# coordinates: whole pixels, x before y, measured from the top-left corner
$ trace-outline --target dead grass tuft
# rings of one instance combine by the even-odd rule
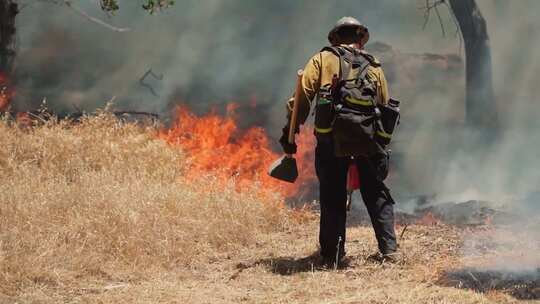
[[[463,269],[460,254],[463,237],[461,229],[442,224],[433,226],[410,225],[399,241],[404,260],[396,264],[382,264],[370,258],[377,248],[372,228],[361,221],[351,221],[347,236],[347,268],[328,271],[317,266],[317,213],[309,210],[286,211],[278,196],[257,185],[238,191],[238,184],[210,174],[190,177],[187,161],[181,152],[158,139],[153,128],[120,122],[104,112],[77,125],[52,122],[30,129],[20,129],[0,120],[0,133],[3,143],[0,147],[0,297],[0,303],[325,303],[512,303],[521,298],[503,288],[481,288],[468,284],[468,277],[456,277],[461,285],[449,285],[447,275],[454,269]],[[526,285],[524,290],[530,295],[530,285]]]
[[[83,119],[82,123],[75,125],[53,122],[31,129],[21,129],[11,126],[6,122],[0,122],[0,133],[3,141],[0,150],[0,293],[9,296],[16,296],[28,288],[38,286],[55,289],[67,289],[97,281],[135,281],[158,274],[162,271],[179,267],[189,267],[237,250],[250,243],[262,232],[278,231],[287,224],[284,210],[268,202],[261,202],[256,189],[246,189],[238,193],[231,188],[215,187],[212,175],[196,180],[185,180],[183,173],[183,154],[155,138],[154,129],[121,122],[105,113],[96,117]]]

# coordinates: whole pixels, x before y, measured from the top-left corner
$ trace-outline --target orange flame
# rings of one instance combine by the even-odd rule
[[[440,222],[440,220],[431,212],[426,212],[421,218],[417,219],[416,224],[418,225],[431,226],[435,226],[439,224]]]
[[[482,223],[486,226],[493,226],[494,224],[494,222],[493,215],[487,215],[484,219],[484,223]]]
[[[0,73],[0,112],[3,112],[7,110],[14,95],[14,91],[12,89],[10,85],[9,79],[4,75]]]
[[[15,117],[15,121],[16,121],[18,126],[22,128],[29,128],[33,126],[34,126],[34,120],[33,120],[28,112],[17,112]]]
[[[300,200],[312,189],[315,182],[313,163],[314,138],[312,129],[304,128],[297,138],[298,152],[296,156],[299,168],[299,177],[295,184],[289,184],[273,179],[267,175],[268,166],[281,155],[273,151],[271,147],[271,142],[264,129],[260,127],[254,127],[244,130],[239,128],[235,119],[235,111],[239,106],[231,103],[227,108],[227,114],[223,116],[213,113],[203,116],[197,116],[185,107],[177,108],[175,121],[170,129],[160,131],[158,136],[172,145],[180,147],[188,156],[190,167],[188,171],[188,177],[194,178],[203,176],[210,172],[216,175],[224,182],[234,179],[238,189],[245,187],[260,184],[261,192],[278,193],[285,197]]]

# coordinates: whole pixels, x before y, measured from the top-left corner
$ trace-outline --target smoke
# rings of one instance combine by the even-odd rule
[[[477,263],[476,268],[485,271],[514,272],[536,272],[540,265],[540,255],[537,254],[540,249],[540,240],[534,236],[528,231],[538,229],[538,223],[529,223],[525,220],[520,227],[514,226],[499,228],[495,227],[488,230],[471,234],[467,237],[463,247],[463,255],[472,262]]]
[[[540,45],[540,23],[535,14],[540,8],[540,2],[533,0],[514,1],[476,0],[488,24],[492,54],[496,106],[500,113],[502,133],[494,145],[484,147],[483,132],[464,127],[465,106],[464,102],[465,80],[464,53],[450,14],[443,6],[441,12],[447,35],[443,38],[437,19],[433,15],[423,31],[424,11],[418,8],[425,1],[393,0],[344,0],[337,2],[319,0],[301,1],[189,0],[177,1],[174,7],[156,16],[149,16],[136,1],[122,1],[119,14],[111,18],[101,12],[96,1],[78,1],[83,10],[112,24],[133,29],[126,33],[116,33],[81,18],[66,8],[49,3],[32,3],[23,9],[18,20],[18,54],[14,74],[17,87],[16,107],[23,110],[35,108],[45,97],[50,108],[59,113],[82,109],[90,111],[103,105],[116,95],[116,108],[157,112],[166,116],[176,104],[187,104],[197,112],[206,112],[214,106],[230,102],[257,103],[260,110],[249,122],[264,125],[274,138],[284,123],[284,102],[293,90],[295,71],[325,45],[328,30],[342,16],[353,15],[369,26],[372,42],[382,41],[368,46],[383,62],[392,95],[402,101],[402,122],[393,144],[394,173],[387,182],[397,198],[420,194],[435,195],[434,203],[476,200],[490,201],[493,207],[510,215],[505,227],[490,234],[465,236],[464,258],[485,257],[486,245],[493,252],[507,252],[510,256],[485,259],[481,270],[516,272],[534,271],[540,265],[537,257],[540,241],[537,226],[523,225],[525,219],[531,223],[540,222],[539,194],[540,174],[537,157],[540,144],[538,115],[540,111],[538,78],[540,67],[537,49]],[[156,95],[140,83],[140,79],[149,69],[164,76],[163,80],[148,78],[144,81],[154,88]],[[396,208],[407,209],[407,202],[401,199]]]
[[[236,0],[178,1],[174,7],[156,16],[149,16],[136,1],[121,1],[121,11],[113,18],[103,14],[94,0],[77,2],[81,9],[112,24],[133,29],[126,33],[117,33],[83,19],[65,7],[48,3],[32,2],[21,11],[18,21],[18,54],[15,70],[17,89],[16,108],[33,109],[46,97],[49,107],[58,113],[74,111],[79,108],[90,111],[103,105],[115,95],[116,108],[149,111],[167,115],[175,104],[187,104],[197,112],[206,112],[213,106],[230,102],[257,103],[262,110],[260,117],[252,118],[253,123],[263,124],[273,137],[277,135],[284,121],[284,102],[294,89],[294,72],[325,44],[328,30],[342,16],[353,15],[369,26],[372,42],[383,41],[391,50],[374,43],[369,47],[379,56],[387,73],[392,95],[403,101],[403,119],[394,144],[394,157],[398,173],[388,181],[396,194],[437,194],[440,201],[479,199],[505,203],[535,191],[540,181],[540,171],[535,168],[540,138],[533,133],[540,125],[536,116],[539,111],[537,77],[540,67],[535,50],[540,40],[540,25],[533,12],[540,8],[540,2],[529,0],[509,5],[506,1],[477,0],[487,22],[492,48],[496,105],[501,114],[502,134],[495,146],[484,149],[481,133],[463,127],[465,87],[463,53],[450,13],[442,6],[441,11],[447,35],[443,37],[437,19],[433,15],[423,31],[424,11],[419,8],[425,1],[365,0],[343,0],[338,4],[328,1],[299,1],[278,0],[269,2]],[[155,73],[164,75],[163,80],[148,78],[144,81],[153,87],[157,96],[140,83],[140,78],[151,68]],[[530,206],[538,214],[539,208]]]
[[[442,85],[450,90],[439,89],[421,90],[409,96],[416,99],[404,100],[404,111],[410,111],[403,121],[403,125],[399,132],[396,150],[405,152],[402,164],[406,182],[402,183],[404,176],[399,176],[391,182],[404,187],[403,192],[437,194],[439,201],[464,201],[474,199],[505,203],[522,200],[526,194],[536,191],[540,180],[540,171],[536,169],[536,152],[540,146],[540,137],[533,135],[540,125],[536,117],[539,112],[537,76],[540,66],[535,52],[540,34],[540,23],[531,12],[539,8],[540,4],[534,1],[523,1],[514,6],[503,1],[479,0],[478,4],[487,22],[493,60],[493,74],[496,99],[494,103],[500,113],[501,135],[492,146],[486,145],[487,134],[463,126],[464,113],[463,94],[465,78],[459,77],[436,78],[429,74],[416,81],[429,83],[433,87],[440,85],[442,80],[453,81]],[[397,91],[399,96],[418,87],[412,85]],[[450,22],[447,26],[447,34],[454,27]],[[439,26],[435,20],[432,26]],[[399,146],[399,140],[406,141]],[[537,207],[534,214],[540,213]],[[463,75],[464,69],[458,71]]]
[[[491,292],[499,290],[509,294],[518,299],[540,299],[540,257],[538,253],[540,246],[540,240],[532,231],[538,231],[540,222],[532,223],[524,219],[519,226],[492,227],[484,231],[473,230],[474,233],[470,232],[465,236],[462,250],[463,258],[461,262],[462,268],[449,271],[445,275],[446,281],[457,287],[471,289],[483,292]]]
[[[436,111],[432,106],[415,108],[426,116],[417,121],[416,130],[407,145],[401,146],[405,153],[402,174],[391,182],[399,185],[404,177],[412,182],[399,190],[408,194],[410,189],[417,193],[434,194],[433,204],[452,202],[460,203],[472,200],[480,200],[488,202],[497,217],[494,228],[481,234],[476,230],[463,236],[464,244],[463,255],[465,264],[478,271],[473,277],[482,274],[508,281],[519,279],[533,280],[538,287],[540,262],[538,252],[540,241],[538,231],[540,220],[540,197],[538,187],[540,180],[537,157],[540,146],[540,138],[535,133],[540,127],[537,117],[540,112],[538,98],[540,92],[537,77],[540,67],[538,56],[534,51],[538,46],[540,35],[540,23],[531,12],[540,8],[540,3],[533,1],[522,1],[511,5],[504,1],[476,0],[487,22],[492,54],[495,101],[500,117],[501,133],[493,145],[486,145],[486,134],[481,130],[475,130],[458,123],[464,117],[458,112],[463,110],[461,101],[442,104],[436,100],[448,100],[452,97],[463,98],[459,91],[445,95],[422,96],[421,105],[434,102],[440,108]],[[462,83],[452,88],[463,90]],[[441,115],[448,119],[445,123]]]
[[[62,6],[32,1],[22,11],[17,20],[19,49],[16,65],[17,99],[14,104],[18,110],[35,109],[45,97],[49,106],[55,113],[72,112],[81,109],[89,111],[102,106],[114,96],[116,108],[157,112],[166,117],[176,104],[187,104],[198,113],[207,112],[213,106],[230,102],[257,103],[260,115],[251,118],[252,123],[263,124],[273,137],[277,136],[284,122],[284,102],[293,92],[295,71],[304,66],[309,58],[327,44],[326,37],[330,28],[342,16],[353,15],[370,27],[372,42],[381,41],[393,47],[392,53],[376,52],[383,62],[393,95],[404,102],[404,123],[396,141],[396,159],[406,154],[405,171],[416,172],[407,168],[428,168],[424,163],[416,163],[415,149],[418,145],[402,145],[398,142],[425,142],[432,146],[431,124],[452,121],[448,117],[462,116],[463,66],[450,70],[423,67],[423,58],[411,54],[436,53],[458,53],[459,42],[456,37],[443,38],[437,23],[432,22],[422,31],[423,11],[418,9],[420,2],[385,0],[343,0],[338,4],[328,1],[298,1],[278,0],[269,2],[236,0],[180,1],[172,8],[156,16],[150,16],[141,9],[138,1],[122,1],[119,13],[111,18],[101,12],[96,1],[80,1],[74,3],[87,12],[117,26],[132,28],[128,33],[116,33],[86,20]],[[430,192],[427,176],[421,183],[410,183],[408,176],[397,183],[407,192]],[[156,74],[163,74],[163,81],[149,77],[144,81],[153,87],[158,96],[140,84],[140,78],[151,68]],[[446,14],[448,26],[452,23]]]
[[[119,15],[109,18],[100,11],[95,1],[78,1],[78,5],[90,14],[104,19],[110,23],[133,29],[127,33],[116,33],[83,19],[66,8],[49,3],[31,3],[22,10],[17,23],[19,32],[19,51],[17,63],[17,77],[20,97],[18,103],[21,108],[30,107],[46,97],[55,109],[72,110],[71,103],[88,110],[101,105],[113,96],[117,96],[118,105],[168,113],[171,103],[186,102],[205,109],[212,103],[253,100],[259,103],[281,104],[292,91],[294,83],[294,72],[305,64],[308,58],[326,44],[326,34],[337,19],[344,15],[354,15],[370,26],[374,39],[381,40],[407,51],[424,51],[420,45],[427,45],[430,50],[436,43],[429,40],[433,33],[427,32],[418,35],[422,21],[422,12],[410,3],[390,1],[343,1],[338,5],[325,1],[288,1],[282,0],[265,3],[236,0],[226,2],[215,0],[204,1],[186,0],[157,16],[148,16],[137,1],[122,1]],[[150,68],[165,75],[164,81],[151,81],[160,97],[153,96],[146,88],[139,86],[139,78]]]
[[[531,12],[540,6],[535,0],[523,1],[511,6],[504,1],[484,0],[478,2],[487,22],[491,41],[496,95],[504,132],[496,147],[489,151],[476,148],[479,135],[455,125],[462,124],[464,115],[464,65],[459,56],[464,56],[449,11],[440,8],[447,34],[444,38],[434,15],[423,31],[424,11],[418,8],[424,1],[341,0],[339,5],[326,1],[292,1],[281,0],[264,3],[235,0],[182,1],[157,16],[149,16],[136,1],[122,1],[119,14],[111,18],[101,12],[96,1],[80,1],[76,3],[84,10],[113,24],[133,29],[127,33],[117,33],[83,19],[65,7],[47,3],[31,3],[22,10],[17,22],[19,49],[16,65],[17,97],[15,104],[20,109],[34,109],[44,97],[55,112],[69,112],[79,108],[90,110],[103,105],[115,95],[117,108],[152,111],[167,115],[175,104],[186,103],[199,112],[206,112],[211,106],[232,102],[255,102],[265,109],[259,118],[275,137],[284,121],[283,101],[291,94],[294,84],[294,72],[325,44],[328,30],[340,16],[353,15],[369,26],[373,42],[382,41],[393,48],[390,52],[374,48],[386,71],[392,95],[403,101],[403,121],[394,144],[395,157],[402,172],[393,183],[398,192],[457,195],[466,191],[479,193],[483,196],[468,199],[495,199],[510,192],[529,193],[540,181],[540,170],[530,170],[540,139],[531,133],[537,126],[536,77],[540,68],[534,51],[540,34],[539,23]],[[153,87],[158,97],[138,82],[149,68],[165,77],[162,81],[150,77],[144,81]],[[425,57],[422,53],[455,54],[442,58]],[[483,152],[482,158],[472,154],[473,150]]]

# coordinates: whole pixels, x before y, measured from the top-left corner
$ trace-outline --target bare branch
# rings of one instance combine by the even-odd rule
[[[445,32],[445,28],[443,24],[442,17],[441,19],[440,13],[437,6],[435,6],[434,9],[438,18],[441,28],[443,37],[447,36],[446,35]]]
[[[160,97],[151,85],[145,82],[146,78],[149,76],[150,76],[158,80],[163,80],[163,74],[158,75],[153,72],[151,68],[140,78],[141,79],[139,81],[140,85],[149,89],[152,94],[156,97]]]
[[[111,30],[118,32],[126,32],[131,30],[128,28],[122,28],[116,27],[102,20],[95,17],[89,15],[89,14],[82,10],[76,7],[72,4],[71,0],[63,0],[63,3],[68,7],[74,11],[74,12],[90,21],[105,27]]]
[[[454,35],[458,37],[459,41],[459,54],[460,56],[462,51],[463,45],[463,38],[460,34],[460,27],[458,21],[451,8],[447,1],[445,1],[444,4],[451,13],[451,18],[453,21],[456,28],[456,30]]]
[[[437,0],[433,2],[429,1],[431,0],[426,0],[426,3],[424,7],[420,7],[419,9],[423,9],[424,11],[424,18],[423,29],[424,31],[426,27],[428,22],[431,15],[432,10],[435,10],[441,29],[443,37],[447,36],[446,35],[446,32],[442,18],[439,11],[438,6],[443,4],[448,5],[445,0]]]
[[[399,240],[403,240],[404,235],[409,225],[410,224],[405,224],[405,225],[400,235],[400,236]]]

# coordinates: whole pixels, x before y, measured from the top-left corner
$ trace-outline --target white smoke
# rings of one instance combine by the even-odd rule
[[[94,1],[81,1],[76,3],[89,14],[102,18],[115,25],[133,29],[127,33],[114,32],[81,18],[66,8],[49,3],[31,2],[21,12],[17,23],[19,47],[16,70],[18,98],[15,105],[23,110],[35,107],[46,96],[49,106],[57,112],[73,111],[75,107],[90,110],[103,105],[115,95],[118,108],[152,111],[167,114],[175,103],[187,103],[201,111],[208,110],[212,104],[252,101],[268,105],[267,117],[261,117],[273,136],[277,135],[284,120],[283,102],[293,89],[295,71],[325,44],[327,31],[343,15],[353,15],[370,27],[372,41],[383,41],[401,53],[432,53],[464,55],[450,13],[442,6],[441,11],[447,35],[443,38],[438,20],[433,15],[423,31],[424,12],[420,7],[426,1],[390,0],[301,1],[278,0],[269,2],[236,0],[178,1],[175,6],[156,16],[150,16],[141,9],[139,1],[121,1],[121,9],[115,17],[106,16]],[[452,82],[444,83],[447,78],[431,73],[414,74],[411,66],[402,65],[390,83],[391,94],[403,101],[403,123],[397,133],[394,148],[399,174],[388,181],[396,194],[437,194],[442,201],[480,199],[504,202],[535,190],[540,181],[540,171],[536,167],[536,152],[540,147],[540,138],[534,134],[540,125],[536,117],[539,112],[537,77],[540,67],[536,50],[540,34],[540,23],[534,14],[540,7],[540,2],[533,0],[514,2],[491,0],[477,0],[487,21],[492,48],[495,89],[503,127],[503,133],[496,146],[479,156],[470,152],[477,145],[470,131],[459,127],[464,118],[464,69],[452,72],[463,74]],[[156,73],[165,75],[163,81],[148,79],[159,95],[155,96],[138,82],[140,78],[150,67]]]

